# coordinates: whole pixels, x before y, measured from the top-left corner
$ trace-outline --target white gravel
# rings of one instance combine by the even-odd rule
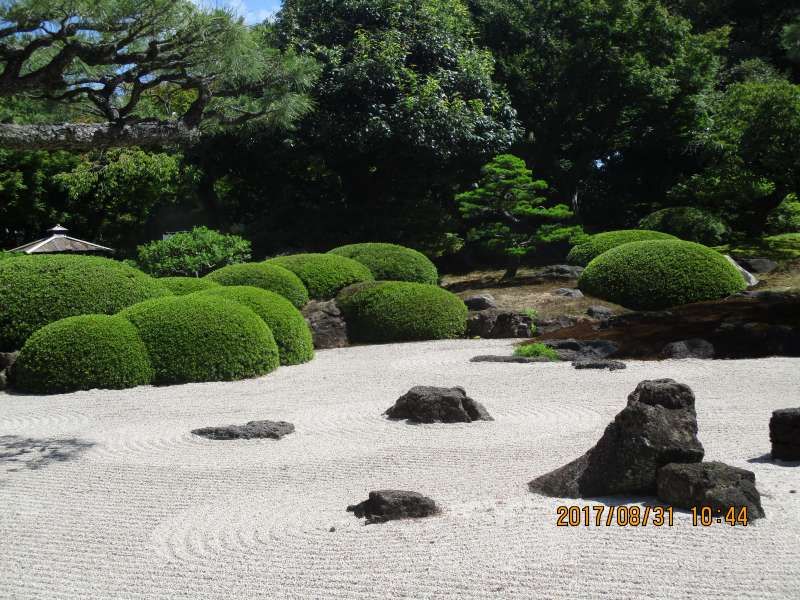
[[[362,347],[319,352],[315,361],[248,381],[112,391],[95,391],[48,397],[0,395],[0,598],[599,598],[800,598],[800,466],[769,462],[768,422],[773,409],[800,405],[800,360],[783,358],[742,361],[631,362],[624,372],[575,371],[569,364],[500,364],[467,362],[472,355],[511,352],[510,341],[455,341]],[[696,391],[700,436],[707,458],[754,470],[767,518],[747,527],[693,527],[688,513],[676,513],[674,527],[555,527],[557,505],[576,504],[529,494],[527,481],[574,458],[594,444],[639,380],[672,376]],[[414,426],[385,420],[380,414],[411,386],[417,385],[463,385],[471,396],[484,403],[496,420],[471,424]],[[344,509],[378,488],[410,489],[430,495],[445,509],[440,517],[365,526]],[[244,422],[255,419],[289,420],[297,432],[281,440],[212,441],[189,434],[195,427]],[[635,498],[621,501],[644,503],[655,499]]]

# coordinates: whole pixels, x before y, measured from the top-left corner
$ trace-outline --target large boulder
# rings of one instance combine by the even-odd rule
[[[787,408],[774,411],[770,420],[770,438],[772,446],[772,458],[793,461],[800,460],[800,408]]]
[[[302,308],[302,313],[310,327],[315,349],[325,349],[345,347],[349,344],[346,322],[335,300],[321,301],[312,300]]]
[[[420,518],[437,514],[439,510],[434,500],[417,492],[398,490],[379,490],[370,492],[368,499],[358,504],[347,506],[347,512],[353,512],[357,518],[366,518],[367,523],[378,523],[395,519]]]
[[[570,338],[569,339],[549,340],[542,340],[542,343],[554,349],[558,354],[560,359],[566,361],[578,361],[588,359],[597,359],[606,358],[612,356],[617,352],[618,348],[616,343],[605,340],[578,340]]]
[[[477,311],[495,308],[497,307],[495,298],[491,294],[486,293],[470,296],[464,299],[464,303],[470,311]]]
[[[706,340],[699,338],[693,338],[674,342],[665,345],[661,352],[661,357],[665,359],[686,359],[690,358],[709,359],[713,358],[715,353],[714,346]]]
[[[627,405],[607,427],[598,443],[584,455],[568,464],[529,482],[530,491],[553,497],[593,497],[620,494],[653,494],[656,490],[656,476],[659,468],[670,463],[689,463],[700,462],[705,454],[698,437],[694,395],[688,386],[668,379],[642,381],[629,396]]]
[[[714,518],[724,518],[730,508],[734,508],[737,517],[744,506],[747,510],[747,520],[764,517],[764,512],[760,502],[760,495],[755,486],[755,475],[751,471],[734,467],[718,462],[703,462],[691,464],[668,464],[659,469],[657,476],[657,495],[661,501],[672,506],[688,509],[710,507]]]
[[[294,432],[295,428],[293,424],[285,421],[277,421],[261,420],[259,421],[251,421],[243,425],[213,426],[192,430],[192,434],[215,440],[250,439],[279,439],[288,434]]]
[[[470,312],[467,321],[467,337],[479,337],[488,339],[505,338],[527,338],[531,336],[533,321],[533,317],[520,313],[490,309]]]
[[[736,258],[737,262],[745,269],[751,273],[755,273],[760,274],[769,273],[777,268],[779,264],[775,261],[767,258]]]
[[[449,388],[426,386],[415,386],[397,400],[384,414],[390,419],[405,419],[410,422],[421,423],[432,423],[436,422],[449,423],[464,422],[468,423],[479,420],[491,421],[493,419],[483,405],[467,396],[465,390],[460,387]]]
[[[742,276],[748,287],[752,287],[758,284],[759,282],[758,278],[744,268],[736,261],[732,257],[728,255],[724,255],[725,259],[737,269]]]
[[[587,309],[586,314],[590,317],[595,319],[602,320],[608,319],[614,316],[614,311],[609,308],[602,305],[592,305]]]
[[[584,297],[584,295],[579,289],[575,288],[558,288],[551,293],[554,295],[569,298],[576,299]]]

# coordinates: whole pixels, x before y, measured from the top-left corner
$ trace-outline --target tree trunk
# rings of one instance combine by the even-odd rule
[[[515,278],[520,267],[521,263],[521,259],[517,256],[509,257],[509,262],[507,265],[506,270],[502,277],[502,280],[509,280]]]
[[[199,131],[188,127],[180,122],[143,122],[133,124],[121,125],[113,123],[78,123],[21,125],[0,123],[0,148],[12,150],[60,150],[87,151],[111,147],[139,146],[149,148],[179,145],[188,145],[197,141],[200,135]]]

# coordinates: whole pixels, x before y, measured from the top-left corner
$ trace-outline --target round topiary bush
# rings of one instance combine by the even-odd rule
[[[11,351],[21,348],[25,340],[40,327],[67,317],[85,314],[113,314],[126,307],[150,298],[172,295],[170,291],[155,279],[123,263],[107,258],[66,255],[39,255],[35,256],[18,256],[0,261],[0,351]]]
[[[796,233],[800,232],[800,202],[795,194],[790,194],[774,209],[770,212],[766,224],[766,229],[769,234],[777,234]]]
[[[247,263],[226,266],[205,276],[206,279],[225,286],[246,286],[255,287],[275,292],[288,299],[295,306],[300,308],[308,302],[309,294],[305,285],[298,276],[289,270],[277,265],[262,263]]]
[[[201,292],[201,294],[225,298],[247,306],[263,319],[272,332],[278,348],[281,365],[292,365],[310,361],[314,355],[312,335],[308,325],[300,311],[289,301],[275,292],[247,286],[231,286],[229,287],[219,287]]]
[[[579,287],[585,293],[638,310],[655,310],[689,303],[723,298],[746,288],[743,278],[732,264],[718,252],[696,243],[679,240],[633,242],[616,247],[590,261],[579,280]]]
[[[409,282],[382,282],[377,285],[366,287],[338,301],[347,322],[351,340],[362,342],[387,342],[454,338],[463,336],[466,327],[467,309],[460,297],[436,286]]]
[[[706,245],[720,245],[726,240],[730,233],[730,229],[728,225],[716,216],[694,207],[672,207],[659,210],[643,218],[639,223],[639,228],[652,230],[671,234],[683,240],[696,242]]]
[[[438,272],[435,265],[423,254],[415,250],[399,245],[388,243],[361,243],[341,246],[328,252],[353,259],[367,267],[376,279],[381,280],[406,281],[436,285],[438,281]]]
[[[223,287],[211,279],[192,277],[185,277],[178,276],[174,277],[162,277],[157,280],[176,295],[185,295],[196,292],[216,288]]]
[[[149,355],[155,374],[155,382],[161,384],[242,379],[266,374],[279,366],[278,349],[269,327],[251,309],[236,302],[203,294],[192,294],[187,296],[163,298],[146,301],[127,308],[118,314],[136,327]]]
[[[103,315],[83,315],[63,319],[49,324],[39,329],[30,336],[21,350],[12,370],[12,384],[14,388],[24,392],[42,394],[70,392],[97,388],[119,389],[152,383],[154,374],[146,349],[133,324],[119,317]]]
[[[656,231],[642,230],[620,230],[604,232],[590,236],[588,240],[572,248],[567,257],[567,263],[575,265],[586,266],[592,259],[610,249],[620,245],[636,241],[676,239],[674,236]]]
[[[311,298],[319,300],[327,300],[335,297],[338,291],[350,284],[373,280],[374,276],[366,266],[350,258],[333,254],[318,254],[308,253],[282,256],[267,260],[266,264],[281,266],[295,273],[305,285]]]

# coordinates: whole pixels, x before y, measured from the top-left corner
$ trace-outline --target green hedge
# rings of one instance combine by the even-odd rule
[[[800,202],[795,194],[790,194],[774,209],[769,214],[766,224],[767,233],[774,234],[800,233]]]
[[[201,292],[202,295],[219,296],[243,304],[251,309],[264,320],[271,330],[278,346],[280,365],[292,365],[307,362],[313,359],[314,351],[312,335],[309,327],[300,311],[289,301],[275,292],[247,286],[232,286],[228,287],[220,287]]]
[[[68,255],[39,255],[35,256],[19,256],[0,261],[0,351],[11,351],[21,348],[25,340],[40,327],[66,317],[87,314],[113,314],[128,306],[151,298],[171,295],[170,291],[155,279],[123,263],[105,258]]]
[[[612,249],[592,260],[579,278],[579,287],[585,293],[634,309],[656,310],[682,304],[723,298],[746,288],[746,284],[737,270],[718,252],[696,243],[678,240],[632,242]]]
[[[637,241],[675,239],[674,236],[660,232],[635,229],[637,230],[620,230],[604,232],[590,236],[588,240],[572,248],[567,257],[567,263],[576,265],[586,266],[591,260],[610,249],[626,243]]]
[[[296,274],[278,265],[261,263],[245,263],[247,264],[229,265],[209,274],[204,278],[225,286],[246,286],[255,287],[275,292],[288,299],[295,306],[300,308],[308,302],[309,294],[305,285]]]
[[[639,223],[640,228],[668,233],[687,241],[691,241],[707,245],[718,245],[724,243],[730,234],[730,228],[726,223],[714,215],[694,207],[670,207],[655,212],[643,218]]]
[[[146,347],[155,373],[155,382],[161,384],[228,380],[232,380],[264,375],[279,366],[278,349],[271,331],[262,319],[247,307],[223,298],[197,294],[191,295],[150,300],[130,307],[120,312],[120,316],[133,323]]]
[[[281,266],[295,273],[305,285],[311,298],[319,300],[327,300],[333,298],[343,288],[351,284],[375,279],[370,270],[362,264],[350,258],[333,254],[315,254],[311,253],[282,256],[267,260],[266,264]]]
[[[399,245],[388,243],[360,243],[341,246],[328,252],[353,259],[366,266],[377,280],[384,280],[405,281],[430,284],[438,284],[438,272],[435,265],[423,254],[415,250]]]
[[[98,388],[109,389],[119,389],[152,383],[154,374],[147,351],[135,328],[127,321],[119,317],[100,315],[82,315],[63,319],[49,324],[39,329],[30,336],[23,347],[12,370],[12,386],[19,391],[41,394],[59,393]]]
[[[196,292],[221,287],[221,285],[210,279],[203,278],[175,276],[176,277],[162,277],[157,280],[176,295],[185,295]]]
[[[463,336],[466,328],[467,308],[459,297],[437,286],[408,282],[381,282],[377,285],[369,286],[338,300],[345,317],[351,339],[358,342],[387,342],[454,338]]]

